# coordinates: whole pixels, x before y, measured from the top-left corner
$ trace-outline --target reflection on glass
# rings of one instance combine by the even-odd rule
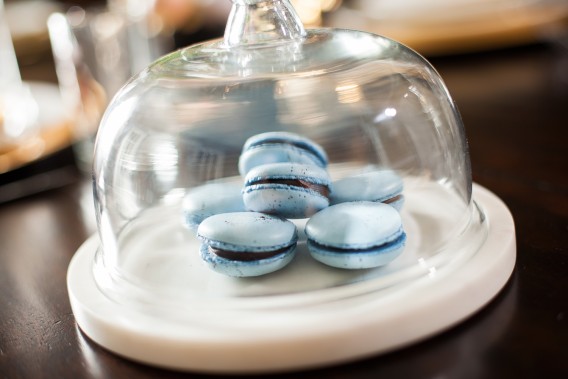
[[[4,14],[4,1],[0,0],[0,154],[15,148],[22,139],[37,131],[37,107],[32,96],[29,88],[22,82],[14,50],[10,33]],[[2,168],[2,160],[0,157],[0,172],[4,171]]]
[[[94,139],[102,113],[108,101],[128,80],[133,75],[137,73],[169,49],[166,39],[153,30],[148,17],[153,2],[132,2],[115,1],[110,4],[108,9],[85,9],[78,7],[71,7],[66,14],[55,13],[49,18],[48,26],[59,84],[69,111],[77,122],[74,130],[76,139],[81,142],[76,144],[78,162],[85,171],[90,172],[94,145]]]

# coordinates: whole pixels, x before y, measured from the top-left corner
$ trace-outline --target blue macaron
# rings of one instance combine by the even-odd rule
[[[308,239],[308,247],[313,258],[329,266],[347,269],[363,269],[384,266],[400,255],[404,249],[406,238],[400,215],[393,207],[382,203],[362,201],[360,202],[349,202],[333,205],[319,212],[308,221],[305,227],[305,232]]]
[[[403,186],[402,178],[394,171],[385,169],[361,173],[332,182],[333,190],[330,197],[330,201],[331,205],[345,202],[362,201],[368,201],[381,202],[390,205],[400,211],[404,203]]]
[[[236,277],[250,277],[264,275],[280,269],[287,265],[294,257],[298,237],[295,225],[288,220],[282,218],[254,212],[236,212],[215,215],[207,218],[201,222],[198,228],[197,235],[202,242],[201,250],[201,257],[211,269],[226,275]]]
[[[287,162],[314,165],[324,168],[328,165],[327,155],[322,147],[310,139],[294,133],[286,132],[267,132],[253,136],[246,141],[243,147],[238,164],[239,172],[244,176],[253,168],[265,164]]]
[[[243,186],[239,183],[225,183],[219,182],[217,183],[210,183],[189,189],[185,195],[182,203],[183,217],[184,224],[191,229],[196,229],[203,220],[210,216],[221,213],[246,211],[244,204],[241,191]]]
[[[243,198],[245,205],[248,210],[281,216],[293,219],[309,217],[329,205],[330,179],[326,170],[316,166],[291,163],[275,163],[255,167],[246,176],[243,191]]]

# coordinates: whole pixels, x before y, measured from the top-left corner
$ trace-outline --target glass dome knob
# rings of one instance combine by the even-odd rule
[[[254,45],[279,41],[289,41],[304,37],[306,32],[296,12],[287,0],[282,1],[250,0],[232,0],[233,6],[227,24],[224,37],[224,43],[230,47],[242,45]]]

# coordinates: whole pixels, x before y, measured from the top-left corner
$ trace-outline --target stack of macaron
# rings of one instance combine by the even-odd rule
[[[329,266],[347,269],[373,268],[387,264],[402,252],[406,237],[399,212],[404,200],[402,193],[402,179],[391,170],[370,171],[332,182],[327,170],[328,158],[323,148],[308,138],[290,132],[268,132],[253,136],[246,141],[237,166],[244,179],[244,187],[222,184],[209,184],[188,191],[183,204],[185,224],[189,227],[197,230],[197,237],[202,241],[201,257],[213,270],[230,276],[243,277],[263,275],[284,267],[293,259],[298,238],[296,227],[289,219],[309,219],[306,224],[307,245],[313,258]]]
[[[296,219],[309,217],[329,205],[330,186],[331,182],[327,170],[328,158],[323,148],[308,138],[293,133],[283,132],[267,132],[249,138],[243,147],[242,153],[239,159],[239,171],[244,178],[243,199],[247,209],[260,212],[279,215],[283,217]]]

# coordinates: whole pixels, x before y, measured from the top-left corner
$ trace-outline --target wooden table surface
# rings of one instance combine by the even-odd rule
[[[493,191],[508,205],[514,217],[517,233],[517,264],[509,283],[491,303],[463,323],[433,338],[398,351],[342,365],[309,371],[282,374],[277,377],[312,378],[568,378],[568,49],[557,43],[466,56],[438,58],[431,60],[446,82],[461,112],[469,139],[474,181]],[[68,263],[77,248],[95,229],[88,179],[84,179],[60,188],[0,205],[0,378],[191,378],[203,375],[167,371],[141,365],[119,358],[96,345],[79,332],[70,308],[65,279]]]

